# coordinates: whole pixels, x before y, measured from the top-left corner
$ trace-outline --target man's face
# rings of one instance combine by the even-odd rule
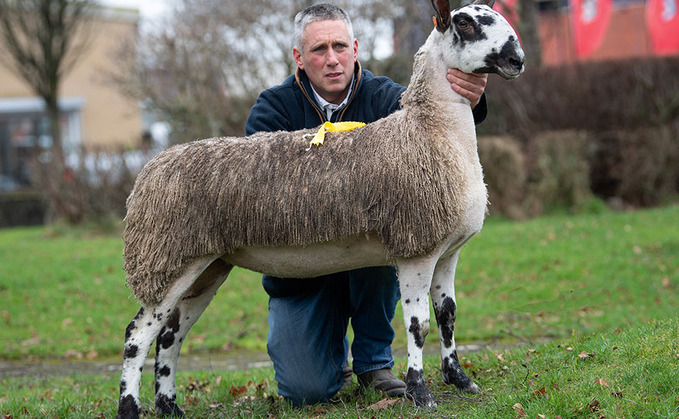
[[[314,89],[328,102],[338,104],[342,102],[348,93],[353,75],[354,67],[357,57],[358,44],[356,40],[351,38],[344,21],[340,20],[323,20],[309,23],[305,27],[301,52],[297,47],[293,48],[293,55],[298,67],[306,72]]]

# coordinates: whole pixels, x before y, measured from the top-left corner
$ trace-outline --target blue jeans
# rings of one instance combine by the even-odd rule
[[[365,372],[394,366],[391,349],[394,333],[391,323],[400,296],[395,268],[386,266],[366,268],[309,279],[286,279],[263,276],[263,286],[270,296],[268,321],[269,329],[267,349],[273,364],[280,394],[294,405],[311,404],[327,401],[338,392],[343,383],[343,369],[347,360],[349,344],[346,335],[350,319],[355,334],[351,348],[354,372],[359,375]]]

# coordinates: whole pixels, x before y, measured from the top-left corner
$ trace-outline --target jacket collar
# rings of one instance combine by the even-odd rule
[[[319,118],[323,122],[327,121],[328,119],[325,113],[318,103],[315,101],[311,85],[305,71],[298,68],[295,74],[295,79],[303,94],[307,101],[311,103],[318,114]],[[341,121],[345,112],[351,104],[358,90],[362,75],[362,68],[359,62],[357,60],[354,67],[353,83],[353,87],[346,105],[342,109],[336,122]]]

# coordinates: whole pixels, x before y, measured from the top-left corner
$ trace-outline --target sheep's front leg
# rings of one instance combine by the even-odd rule
[[[431,289],[431,295],[440,336],[442,369],[444,383],[456,385],[460,390],[475,393],[479,391],[479,387],[464,373],[460,365],[456,349],[454,337],[454,329],[457,309],[455,297],[454,283],[455,271],[459,255],[459,249],[451,256],[440,260],[435,268]]]
[[[406,395],[414,401],[417,406],[435,407],[436,403],[433,396],[426,387],[423,366],[423,345],[429,330],[429,292],[435,263],[425,257],[398,262],[398,273],[401,295],[401,301],[407,335],[407,346],[408,350],[406,384]]]

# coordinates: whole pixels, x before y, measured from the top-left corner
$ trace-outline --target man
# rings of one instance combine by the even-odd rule
[[[353,372],[358,376],[359,384],[372,387],[391,396],[405,394],[405,383],[394,376],[391,349],[394,333],[391,324],[399,297],[398,283],[394,267],[371,267],[309,279],[292,279],[263,276],[263,285],[269,296],[269,332],[267,348],[273,363],[280,394],[295,405],[308,404],[327,401],[339,391],[347,378],[351,379],[351,369],[346,365],[349,347],[346,335],[350,320],[355,334],[351,348]],[[358,43],[354,37],[350,19],[344,10],[329,4],[316,4],[298,13],[295,19],[295,46],[292,51],[298,70],[281,84],[262,92],[251,110],[246,126],[247,136],[259,131],[294,130],[317,127],[326,121],[357,121],[369,123],[386,116],[399,109],[399,100],[405,88],[384,77],[376,77],[361,67],[357,59]],[[450,68],[447,76],[452,89],[470,100],[477,123],[486,118],[486,106],[484,92],[487,76],[467,74]]]

